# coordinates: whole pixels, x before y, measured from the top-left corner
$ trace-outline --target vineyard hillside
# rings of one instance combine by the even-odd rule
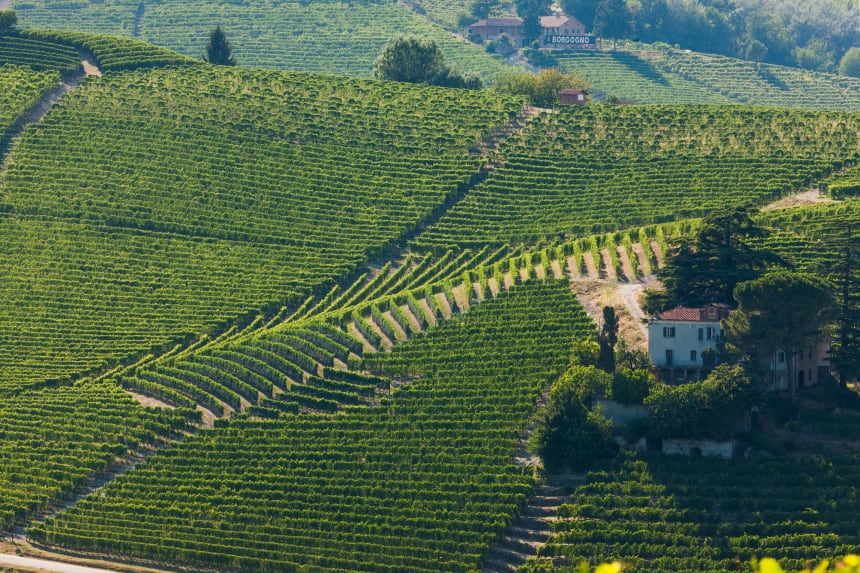
[[[197,61],[200,44],[219,13],[229,34],[273,58],[254,65],[297,66],[368,76],[365,62],[348,72],[362,40],[408,21],[448,35],[399,4],[383,3],[218,4],[97,2],[17,2],[24,24],[75,28],[84,14],[95,32],[30,30],[0,40],[0,529],[19,547],[199,571],[510,573],[530,555],[545,558],[522,571],[558,570],[579,559],[628,561],[635,570],[733,571],[735,558],[769,553],[790,564],[857,551],[854,439],[860,441],[860,415],[826,406],[771,424],[781,443],[798,444],[797,459],[767,458],[701,464],[654,455],[622,456],[567,478],[567,488],[548,486],[529,445],[558,379],[570,381],[573,347],[584,356],[594,344],[602,295],[624,301],[618,315],[641,337],[645,329],[636,294],[652,283],[676,240],[697,230],[700,216],[786,199],[754,216],[769,232],[757,240],[800,269],[836,278],[842,253],[859,247],[860,112],[746,106],[696,80],[651,61],[647,77],[686,97],[684,104],[640,106],[597,103],[547,111],[495,90],[457,90],[298,71],[216,66]],[[442,23],[453,3],[426,0]],[[472,51],[486,75],[500,62]],[[797,192],[818,197],[816,205],[798,205]],[[621,55],[592,54],[609,68]],[[372,34],[355,23],[357,15],[376,26]],[[162,34],[158,47],[142,41]]]
[[[486,53],[482,48],[455,36],[441,26],[391,0],[348,2],[327,1],[313,2],[292,0],[285,2],[268,0],[250,3],[230,3],[213,0],[186,2],[179,0],[131,2],[124,0],[109,0],[105,2],[71,2],[61,1],[13,2],[23,27],[70,30],[136,38],[172,49],[198,60],[203,53],[209,33],[217,24],[222,27],[233,46],[237,62],[244,66],[319,72],[358,77],[371,77],[374,60],[388,40],[398,34],[412,34],[435,39],[440,46],[448,62],[464,72],[475,73],[488,82],[510,67],[500,58]]]
[[[811,186],[832,172],[860,160],[860,115],[853,113],[820,112],[716,106],[594,106],[565,108],[536,118],[523,132],[507,140],[501,151],[505,158],[502,166],[413,243],[419,247],[490,244],[556,242],[580,235],[703,215],[709,211],[747,204],[763,204],[798,189]]]
[[[821,110],[837,110],[854,111],[860,108],[860,79],[783,66],[741,60],[733,58],[674,49],[655,48],[645,45],[634,50],[605,52],[581,51],[562,52],[542,59],[542,65],[557,65],[566,71],[580,75],[587,79],[595,93],[603,97],[612,96],[640,104],[727,103]]]
[[[452,197],[478,173],[483,158],[466,152],[489,130],[510,120],[523,105],[519,100],[476,93],[298,74],[196,67],[125,72],[87,80],[18,140],[2,180],[0,239],[4,277],[0,291],[4,304],[0,388],[7,390],[83,372],[213,328],[270,305],[297,304],[314,291],[352,272],[361,262],[399,239]]]

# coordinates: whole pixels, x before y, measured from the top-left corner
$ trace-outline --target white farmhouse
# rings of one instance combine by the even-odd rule
[[[679,307],[659,313],[648,324],[649,337],[648,346],[649,354],[657,370],[658,377],[665,382],[670,383],[704,379],[715,366],[715,356],[718,341],[722,333],[720,321],[728,317],[733,310],[726,304],[708,304],[701,308]]]

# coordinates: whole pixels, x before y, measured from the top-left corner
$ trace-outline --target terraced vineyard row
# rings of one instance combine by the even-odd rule
[[[14,523],[20,524],[36,512],[43,510],[78,491],[96,475],[113,467],[119,460],[169,439],[199,417],[189,411],[176,411],[160,409],[145,409],[113,384],[87,382],[67,387],[53,388],[19,394],[13,399],[0,399],[0,523],[0,529],[5,531]]]
[[[318,571],[470,571],[475,567],[531,490],[531,478],[510,463],[517,438],[542,389],[564,368],[573,337],[590,336],[593,328],[563,281],[527,284],[387,354],[379,354],[366,362],[374,373],[400,377],[421,372],[427,375],[394,394],[386,406],[331,416],[289,416],[276,421],[234,421],[191,438],[150,460],[62,514],[29,531],[39,541],[75,549],[227,568],[292,571],[311,565]]]
[[[730,98],[720,94],[689,79],[684,79],[630,53],[622,52],[574,51],[548,55],[546,63],[557,65],[567,72],[582,76],[588,81],[592,90],[606,97],[612,96],[633,101],[637,104],[725,104],[736,103]]]
[[[354,371],[362,358],[374,352],[388,350],[486,300],[493,299],[518,284],[536,279],[635,281],[649,277],[660,266],[668,237],[688,233],[691,222],[646,228],[578,240],[571,243],[527,253],[506,249],[448,252],[440,257],[410,255],[404,263],[393,267],[390,263],[375,273],[369,272],[344,289],[336,287],[324,296],[310,299],[291,315],[286,308],[267,323],[262,316],[243,330],[226,334],[217,340],[201,339],[187,347],[124,370],[116,380],[126,388],[180,406],[205,408],[217,416],[243,412],[266,417],[303,411],[327,411],[377,404],[391,389],[387,381]]]
[[[584,76],[597,94],[631,100],[638,104],[680,104],[684,103],[741,104],[771,107],[855,111],[860,107],[860,81],[854,78],[719,56],[675,50],[649,50],[646,45],[641,51],[623,52],[572,51],[545,55],[543,65],[559,65],[566,71]]]
[[[11,389],[62,377],[145,353],[152,347],[204,333],[262,308],[293,305],[349,274],[369,257],[390,245],[455,196],[478,171],[484,158],[466,153],[487,132],[518,114],[521,101],[450,90],[298,74],[202,67],[117,73],[85,82],[21,138],[3,181],[0,257],[4,274],[0,294],[7,312],[0,319],[4,352],[0,360],[0,386]]]
[[[857,552],[860,544],[856,521],[860,503],[855,487],[860,461],[855,455],[821,455],[797,459],[778,459],[730,462],[704,459],[691,463],[685,459],[655,456],[640,460],[632,457],[588,474],[587,483],[573,491],[571,504],[560,507],[555,537],[538,553],[544,557],[602,562],[616,559],[628,564],[630,571],[674,572],[696,570],[710,573],[737,571],[738,563],[766,555],[779,559],[786,570],[801,570],[810,558],[815,561]],[[545,563],[525,569],[531,572],[560,570]]]
[[[0,36],[0,66],[11,64],[29,67],[37,71],[48,71],[73,72],[81,66],[80,58],[76,50],[68,46],[59,45],[55,43],[26,37],[10,36]]]
[[[420,249],[484,244],[558,242],[573,237],[670,220],[695,217],[711,211],[749,203],[763,203],[813,183],[835,169],[855,163],[860,156],[859,115],[852,114],[714,107],[663,106],[644,107],[596,105],[543,115],[520,134],[507,140],[501,152],[506,161],[489,177],[412,244]]]
[[[3,63],[0,67],[0,153],[2,153],[8,143],[7,138],[8,131],[14,121],[37,101],[43,91],[57,85],[59,81],[59,74],[55,71],[46,71],[38,72],[26,67]]]
[[[752,62],[720,56],[681,52],[673,50],[667,56],[653,61],[654,66],[667,73],[672,73],[729,98],[738,103],[760,106],[853,111],[860,109],[860,80],[849,77],[763,63]]]
[[[135,32],[135,18],[141,6],[143,11],[140,39],[175,50],[196,59],[203,53],[210,29],[220,24],[234,45],[237,62],[244,66],[299,70],[357,77],[370,77],[375,59],[389,38],[401,33],[433,38],[439,43],[447,61],[462,71],[476,73],[488,82],[509,68],[501,59],[488,54],[481,48],[452,35],[441,27],[391,1],[373,2],[309,2],[268,0],[246,4],[230,4],[212,0],[189,3],[181,0],[146,2],[119,0],[76,2],[38,0],[17,5],[20,21],[27,27],[83,31],[131,37]]]
[[[92,53],[100,69],[104,71],[113,71],[152,67],[162,67],[170,65],[187,65],[200,62],[191,58],[161,47],[154,46],[146,42],[120,37],[77,32],[64,32],[52,30],[29,30],[22,32],[26,37],[45,41],[56,45],[80,48]]]

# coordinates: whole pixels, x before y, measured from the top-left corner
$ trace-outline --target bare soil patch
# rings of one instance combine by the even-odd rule
[[[812,189],[789,196],[776,201],[762,208],[763,212],[764,211],[822,203],[833,203],[838,202],[822,194],[819,189]]]

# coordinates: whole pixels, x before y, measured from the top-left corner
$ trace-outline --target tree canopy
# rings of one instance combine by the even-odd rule
[[[598,413],[592,412],[582,398],[593,393],[602,394],[611,382],[611,376],[593,366],[573,366],[554,384],[547,407],[540,417],[531,441],[532,448],[541,456],[546,468],[552,470],[564,468],[582,469],[597,459],[613,454],[616,448],[612,440],[612,424]]]
[[[734,432],[731,421],[740,415],[746,408],[750,407],[756,393],[752,382],[741,366],[719,365],[702,383],[691,383],[678,386],[657,385],[643,402],[650,407],[649,422],[653,433],[660,437],[677,438],[729,439]]]
[[[629,36],[631,31],[631,15],[627,7],[625,0],[601,0],[597,7],[594,19],[593,27],[595,34],[616,39],[625,38]]]
[[[501,93],[527,96],[532,105],[549,108],[555,107],[559,101],[559,94],[562,89],[576,88],[582,89],[587,87],[586,82],[580,77],[566,73],[556,68],[541,69],[536,75],[524,71],[507,73],[498,77],[492,88]]]
[[[739,309],[724,322],[727,349],[734,354],[751,357],[751,363],[756,364],[760,356],[770,356],[780,348],[787,354],[788,382],[792,397],[796,397],[796,378],[792,365],[794,356],[821,338],[824,329],[836,318],[836,302],[830,283],[812,274],[778,270],[769,273],[757,279],[739,284],[734,290]]]
[[[9,34],[14,31],[17,24],[17,13],[13,10],[0,10],[0,36]]]
[[[232,54],[232,48],[219,24],[210,34],[210,36],[203,59],[210,64],[219,65],[232,66],[237,65]]]
[[[751,208],[742,207],[728,212],[713,213],[704,218],[696,235],[692,240],[680,240],[672,249],[665,266],[658,274],[665,287],[665,291],[648,293],[647,307],[653,311],[674,306],[701,306],[711,302],[734,303],[734,289],[739,283],[757,278],[768,268],[787,264],[770,251],[752,248],[746,240],[765,236],[766,232],[753,221]]]
[[[846,76],[856,77],[860,77],[860,48],[853,47],[846,51],[841,60],[839,66],[839,73]]]
[[[401,35],[391,39],[375,62],[374,77],[379,79],[456,88],[477,89],[483,87],[480,79],[473,75],[464,76],[454,69],[445,64],[444,57],[435,40]]]

